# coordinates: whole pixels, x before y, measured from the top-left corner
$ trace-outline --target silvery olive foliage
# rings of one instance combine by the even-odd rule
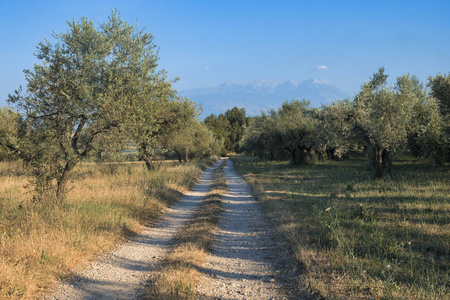
[[[42,182],[51,184],[56,181],[55,196],[58,202],[63,201],[69,176],[74,167],[94,149],[96,142],[107,138],[136,143],[144,159],[152,143],[152,139],[164,124],[168,123],[174,114],[175,103],[187,101],[176,97],[164,70],[158,70],[158,50],[153,41],[153,36],[122,20],[118,12],[113,10],[107,21],[95,26],[94,21],[85,17],[68,22],[68,32],[53,35],[54,41],[45,40],[38,45],[36,55],[40,62],[31,70],[26,70],[27,89],[25,93],[20,90],[9,96],[9,103],[21,113],[27,126],[28,136],[33,138],[29,145],[30,161],[37,166],[38,174],[37,178],[46,178]]]
[[[315,142],[317,119],[317,112],[309,107],[309,102],[305,100],[292,100],[284,103],[277,111],[271,110],[267,114],[263,113],[260,117],[251,118],[248,126],[244,132],[243,138],[240,143],[241,150],[247,153],[257,155],[271,159],[289,159],[292,164],[297,165],[304,163],[311,154],[315,146]]]
[[[362,139],[369,151],[369,158],[374,168],[375,176],[378,178],[384,177],[385,172],[389,170],[389,155],[394,152],[399,151],[405,148],[409,131],[413,131],[416,126],[415,124],[414,113],[426,100],[426,93],[423,86],[415,76],[405,75],[398,77],[394,86],[388,86],[387,81],[388,75],[385,74],[384,68],[380,68],[372,77],[369,82],[365,83],[353,102],[353,109],[350,115],[349,121],[353,123],[354,129],[360,132]]]
[[[432,87],[430,96],[422,83],[414,76],[408,74],[398,77],[393,85],[389,85],[384,68],[380,68],[360,90],[353,100],[338,100],[319,109],[309,108],[307,101],[297,101],[286,102],[278,111],[272,110],[257,117],[250,118],[248,126],[244,132],[240,145],[243,152],[271,159],[289,159],[294,164],[300,164],[315,155],[324,158],[343,158],[365,152],[375,177],[380,178],[389,172],[392,155],[396,153],[414,152],[416,156],[430,156],[443,162],[449,155],[448,97],[450,88],[450,80],[446,76],[438,74],[435,78],[430,78],[428,86]]]

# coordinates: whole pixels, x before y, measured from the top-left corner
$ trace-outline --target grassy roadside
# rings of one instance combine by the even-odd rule
[[[302,281],[305,288],[326,298],[423,299],[450,299],[450,275],[450,170],[435,170],[428,162],[398,161],[394,163],[392,174],[383,180],[373,180],[366,171],[364,163],[360,161],[335,162],[331,161],[296,168],[282,162],[264,162],[252,157],[235,156],[233,160],[235,167],[253,187],[254,192],[263,203],[268,215],[276,221],[294,247],[296,258],[305,268]]]
[[[186,164],[164,163],[159,170],[148,172],[142,163],[104,164],[83,163],[72,173],[70,191],[64,205],[57,206],[51,203],[34,202],[27,186],[30,180],[19,162],[0,162],[0,299],[23,299],[32,298],[47,290],[55,280],[69,275],[88,261],[93,259],[100,253],[110,250],[126,238],[142,229],[143,225],[152,221],[169,205],[178,199],[183,191],[191,187],[202,170],[199,164]]]
[[[214,238],[214,232],[218,223],[220,218],[220,214],[223,210],[221,202],[221,198],[226,190],[226,183],[222,165],[213,172],[213,186],[201,206],[199,211],[195,213],[192,221],[188,223],[176,237],[176,240],[171,251],[161,264],[160,268],[150,279],[150,284],[145,293],[145,299],[195,299],[195,286],[199,276],[196,266],[200,266],[204,263],[209,251]]]

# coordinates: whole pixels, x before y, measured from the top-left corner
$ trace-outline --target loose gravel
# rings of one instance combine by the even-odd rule
[[[225,210],[220,221],[215,243],[207,262],[201,270],[203,274],[197,287],[198,299],[297,299],[295,285],[292,280],[294,272],[290,253],[284,240],[277,234],[276,230],[264,216],[260,207],[260,203],[253,198],[249,187],[246,183],[233,169],[231,160],[229,160],[224,168],[228,186],[228,191],[223,198],[223,203]]]
[[[199,180],[192,190],[183,196],[164,216],[158,223],[151,227],[146,229],[132,240],[124,244],[117,250],[100,258],[95,262],[91,263],[85,270],[75,274],[69,281],[59,284],[53,293],[44,297],[44,299],[136,299],[142,292],[148,278],[149,271],[166,255],[171,241],[176,234],[193,216],[193,212],[197,209],[208,192],[212,184],[212,171],[222,163],[220,161],[212,167],[204,171]]]
[[[227,181],[228,191],[222,198],[225,211],[222,215],[213,249],[206,263],[198,269],[202,274],[197,287],[197,299],[300,299],[295,282],[291,278],[296,277],[287,243],[277,232],[276,228],[266,219],[260,208],[260,203],[253,198],[249,187],[243,179],[234,171],[231,160],[227,160],[224,170]],[[76,274],[67,282],[60,283],[53,293],[43,299],[138,299],[142,294],[150,273],[169,252],[172,239],[192,217],[212,186],[212,173],[224,160],[224,158],[202,174],[197,185],[169,210],[157,224],[145,230],[131,241],[124,244],[117,250],[90,264],[87,269]]]

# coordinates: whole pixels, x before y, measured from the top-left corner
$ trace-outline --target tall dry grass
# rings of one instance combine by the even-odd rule
[[[65,278],[101,253],[110,250],[131,235],[141,230],[142,226],[151,222],[169,205],[180,197],[181,193],[190,187],[202,170],[198,164],[185,164],[169,163],[163,164],[159,170],[148,172],[142,163],[101,164],[83,163],[71,175],[70,191],[64,204],[57,206],[51,201],[34,202],[29,186],[29,179],[20,162],[0,162],[0,299],[22,299],[32,298],[48,290],[55,280]]]
[[[328,299],[342,298],[361,299],[450,299],[450,171],[448,167],[437,170],[427,161],[416,162],[408,159],[394,161],[392,173],[382,180],[373,179],[361,160],[339,162],[327,161],[295,168],[284,162],[271,162],[261,161],[253,157],[233,157],[234,165],[252,185],[265,207],[268,215],[277,222],[291,243],[298,261],[304,269],[302,281],[305,288]]]

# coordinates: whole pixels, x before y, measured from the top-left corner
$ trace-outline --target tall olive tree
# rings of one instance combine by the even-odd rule
[[[315,117],[314,112],[309,106],[309,101],[304,100],[300,101],[296,100],[291,100],[293,101],[283,103],[280,109],[279,108],[275,117],[275,127],[273,132],[274,138],[281,149],[285,151],[289,156],[291,164],[296,165],[301,164],[305,161],[307,156],[311,151],[314,146],[314,137],[316,130],[316,125],[317,121]]]
[[[165,117],[164,121],[158,127],[154,127],[154,131],[147,131],[150,133],[148,141],[155,145],[176,152],[179,156],[180,161],[183,159],[187,160],[189,154],[195,146],[194,144],[193,135],[199,123],[198,119],[197,119],[199,112],[195,104],[187,98],[178,98],[178,99],[171,101],[166,110],[164,115]]]
[[[264,112],[259,116],[249,118],[248,125],[245,129],[243,133],[243,137],[239,143],[240,147],[240,151],[252,155],[256,155],[262,158],[266,158],[271,160],[275,159],[276,147],[272,133],[276,123],[275,116],[275,110],[272,115],[264,113]]]
[[[423,113],[423,119],[422,126],[418,129],[417,140],[425,156],[432,157],[435,161],[437,165],[441,165],[446,161],[450,161],[450,75],[444,75],[439,73],[434,77],[429,77],[430,96],[424,106]]]
[[[442,166],[445,161],[450,159],[450,136],[449,123],[446,122],[440,111],[439,102],[434,98],[430,97],[424,105],[424,122],[419,128],[416,140],[421,149],[423,155],[427,157],[433,158],[437,166]]]
[[[429,77],[428,85],[431,89],[431,96],[437,99],[440,109],[442,115],[446,118],[450,116],[450,74],[443,74],[439,73],[434,77]]]
[[[363,142],[361,138],[361,133],[354,129],[354,124],[350,120],[349,116],[353,115],[353,103],[347,99],[345,100],[338,100],[328,105],[322,106],[319,115],[320,122],[318,123],[317,130],[317,138],[320,139],[322,151],[325,156],[338,159],[349,156],[352,153],[358,154],[362,152],[363,148]]]
[[[160,74],[154,81],[154,85],[149,88],[145,94],[138,98],[138,105],[135,105],[129,112],[129,117],[124,130],[130,140],[137,146],[140,156],[144,161],[148,170],[154,169],[155,149],[159,147],[161,137],[168,127],[173,127],[173,125],[187,118],[190,119],[196,117],[197,113],[195,106],[192,102],[187,99],[181,98],[176,95],[176,90],[172,89],[171,82],[166,81],[164,76]]]
[[[131,25],[121,19],[118,11],[113,11],[107,22],[95,26],[93,21],[84,17],[77,21],[68,22],[68,31],[54,36],[55,42],[45,40],[38,45],[36,56],[41,61],[31,70],[25,70],[28,93],[17,92],[9,97],[9,102],[17,107],[23,113],[31,128],[38,128],[43,141],[52,146],[52,158],[42,163],[43,167],[51,165],[51,169],[56,170],[53,175],[57,182],[56,191],[57,200],[61,202],[64,198],[70,172],[93,148],[94,141],[101,138],[105,134],[120,130],[129,125],[130,116],[154,88],[159,81],[162,75],[156,71],[158,58],[152,35],[137,29],[137,25]],[[135,118],[136,123],[141,119]]]
[[[174,151],[177,155],[180,162],[182,161],[187,162],[192,158],[198,158],[207,156],[213,154],[213,147],[215,140],[212,132],[205,124],[193,119],[184,121],[182,126],[180,126],[178,130],[170,130],[165,137],[166,142],[165,144],[169,150]]]
[[[388,76],[384,72],[384,68],[380,68],[367,83],[363,85],[361,90],[354,100],[353,108],[349,116],[349,122],[351,122],[354,129],[360,132],[362,139],[369,151],[369,157],[374,168],[376,177],[381,178],[385,173],[389,166],[389,156],[391,152],[399,150],[406,145],[406,140],[409,132],[414,126],[414,112],[417,106],[425,102],[426,94],[422,85],[415,76],[405,75],[398,77],[394,87],[388,86],[387,81]]]

